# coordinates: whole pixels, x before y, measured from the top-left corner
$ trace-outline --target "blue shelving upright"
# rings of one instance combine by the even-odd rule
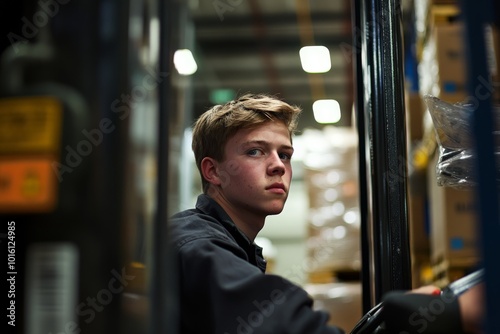
[[[499,190],[498,183],[494,181],[499,179],[498,167],[495,161],[495,145],[493,136],[494,126],[493,117],[492,88],[487,58],[487,47],[485,37],[485,27],[498,21],[498,5],[490,0],[462,0],[461,3],[464,22],[466,27],[464,37],[467,53],[467,87],[470,98],[477,106],[471,118],[474,130],[475,147],[477,156],[476,173],[479,183],[476,194],[477,204],[479,215],[482,257],[486,275],[486,308],[485,333],[493,334],[500,333],[500,323],[497,318],[500,314],[500,264],[497,258],[500,248],[500,215]]]

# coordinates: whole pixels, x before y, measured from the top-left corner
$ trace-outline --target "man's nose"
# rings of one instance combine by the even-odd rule
[[[268,169],[269,174],[273,175],[277,174],[282,176],[285,172],[285,167],[284,163],[280,157],[278,153],[275,153],[271,155]]]

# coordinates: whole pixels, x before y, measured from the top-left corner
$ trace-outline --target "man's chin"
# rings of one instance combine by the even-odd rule
[[[279,208],[274,208],[269,210],[268,215],[276,215],[280,214],[283,210],[283,206]]]

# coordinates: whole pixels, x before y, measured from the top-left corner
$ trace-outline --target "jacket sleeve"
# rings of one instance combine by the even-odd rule
[[[199,238],[182,245],[179,250],[179,265],[181,293],[181,318],[183,333],[259,334],[265,333],[314,334],[339,334],[344,332],[336,327],[327,326],[328,315],[324,312],[312,310],[312,300],[302,288],[279,276],[263,274],[259,269],[247,262],[245,253],[229,241],[211,238]]]

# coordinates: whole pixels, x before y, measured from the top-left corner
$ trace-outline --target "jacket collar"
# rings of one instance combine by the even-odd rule
[[[249,239],[236,225],[224,210],[216,201],[206,194],[202,194],[197,197],[196,209],[212,217],[216,218],[227,231],[232,235],[235,240],[247,253],[251,262],[264,272],[266,268],[266,263],[262,254],[262,248]]]

